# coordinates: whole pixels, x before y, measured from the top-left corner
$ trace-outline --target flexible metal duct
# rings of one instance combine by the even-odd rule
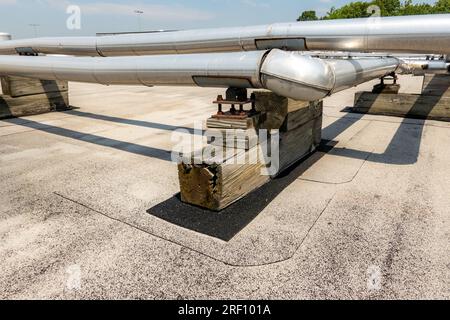
[[[394,72],[399,64],[399,60],[392,58],[346,59],[324,60],[275,49],[270,51],[258,51],[243,53],[227,53],[130,57],[95,58],[71,57],[34,57],[0,56],[0,76],[11,75],[50,80],[63,80],[96,83],[107,85],[179,85],[211,87],[265,88],[283,96],[299,100],[319,100],[333,93]]]
[[[338,20],[286,23],[247,27],[210,29],[167,32],[89,37],[42,38],[23,40],[14,40],[0,44],[0,54],[34,53],[100,56],[112,56],[222,52],[263,50],[277,48],[291,51],[314,50],[334,50],[339,51],[432,53],[445,54],[450,53],[450,14],[435,15]]]

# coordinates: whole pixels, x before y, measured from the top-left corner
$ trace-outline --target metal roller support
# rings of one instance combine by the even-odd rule
[[[434,15],[336,20],[289,23],[280,23],[260,26],[148,33],[138,34],[127,34],[87,37],[40,38],[5,42],[0,44],[0,54],[35,53],[89,56],[112,56],[202,53],[265,50],[276,48],[289,51],[324,50],[363,52],[396,52],[450,54],[450,14]]]
[[[338,59],[323,60],[275,49],[270,51],[258,51],[242,53],[227,53],[130,57],[95,58],[77,57],[34,57],[0,56],[0,75],[11,75],[50,80],[62,80],[95,83],[106,85],[139,85],[154,86],[177,85],[213,87],[262,88],[270,90],[277,94],[298,100],[312,101],[321,99],[333,93],[395,72],[400,62],[396,58]]]

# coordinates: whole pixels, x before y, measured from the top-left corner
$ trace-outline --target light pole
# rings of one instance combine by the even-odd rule
[[[137,16],[138,20],[139,32],[141,32],[142,31],[141,16],[142,15],[145,13],[141,10],[135,10],[134,12]]]
[[[41,25],[37,24],[29,24],[30,27],[33,27],[34,31],[35,37],[38,37],[38,27]]]

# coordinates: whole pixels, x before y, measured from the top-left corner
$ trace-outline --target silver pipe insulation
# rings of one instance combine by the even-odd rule
[[[7,33],[0,32],[0,41],[7,41],[11,40],[11,35]]]
[[[136,34],[127,34],[91,37],[63,37],[5,41],[0,43],[0,54],[33,53],[74,55],[85,56],[120,56],[143,55],[178,54],[265,50],[277,48],[289,51],[302,51],[313,50],[359,52],[393,52],[450,54],[450,14],[433,15],[334,20],[288,23],[280,23],[258,26],[193,30]]]
[[[323,99],[331,94],[373,79],[384,76],[396,71],[400,62],[396,58],[342,59],[325,60],[274,49],[270,51],[257,51],[242,53],[227,53],[130,57],[91,58],[83,57],[60,57],[42,56],[34,57],[0,56],[0,76],[18,76],[49,80],[62,80],[95,83],[106,85],[134,85],[157,86],[169,85],[211,87],[263,88],[283,96],[298,100],[310,101]]]
[[[427,74],[450,74],[450,63],[441,55],[423,55],[415,54],[403,55],[399,54],[375,53],[367,54],[369,53],[347,52],[325,52],[299,52],[299,54],[308,55],[322,59],[334,59],[338,58],[342,59],[363,58],[372,58],[393,57],[399,60],[401,63],[397,73],[402,74],[412,74],[417,76],[421,76]]]
[[[450,74],[450,62],[443,60],[428,60],[409,58],[401,58],[401,64],[399,69],[400,73],[413,74],[417,76],[421,76],[427,74]]]

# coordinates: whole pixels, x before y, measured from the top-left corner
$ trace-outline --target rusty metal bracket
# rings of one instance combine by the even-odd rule
[[[211,116],[216,119],[245,119],[253,116],[257,114],[255,102],[255,96],[256,95],[252,94],[249,100],[245,88],[245,94],[244,96],[243,91],[239,90],[237,95],[234,87],[227,90],[227,99],[224,99],[222,95],[219,95],[213,103],[218,105],[218,110],[217,114]],[[224,105],[230,105],[230,111],[224,111],[223,108]],[[251,110],[245,110],[244,106],[248,105],[251,104]],[[240,109],[235,109],[237,105]]]

